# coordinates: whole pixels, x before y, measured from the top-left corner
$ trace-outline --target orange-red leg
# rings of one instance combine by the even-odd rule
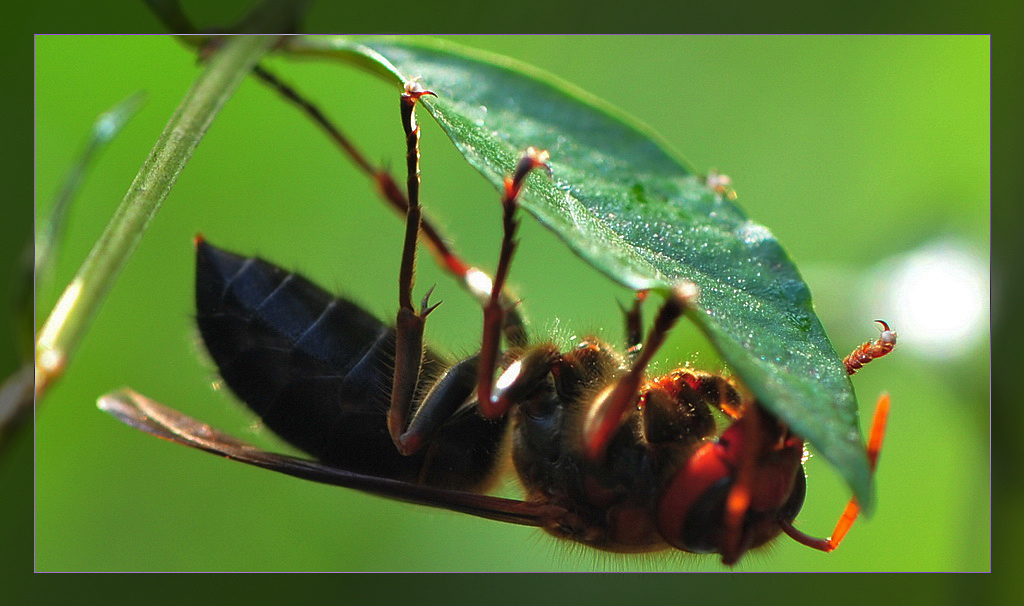
[[[758,458],[763,448],[762,421],[760,410],[756,404],[749,405],[742,419],[736,422],[743,423],[743,435],[737,476],[726,502],[724,521],[724,538],[722,544],[722,562],[727,565],[735,564],[750,546],[741,544],[743,523],[749,509],[752,497],[751,492],[757,470]]]
[[[479,359],[479,374],[477,386],[478,405],[482,414],[489,418],[498,418],[504,414],[508,406],[508,401],[495,402],[492,398],[495,371],[498,365],[498,353],[503,327],[507,325],[508,304],[502,294],[516,245],[515,234],[518,224],[515,214],[518,206],[517,199],[526,178],[533,169],[542,168],[550,172],[547,152],[529,148],[519,161],[512,175],[505,179],[505,191],[502,199],[503,217],[503,235],[498,264],[488,300],[484,306],[484,317],[482,343]]]
[[[852,375],[866,364],[889,353],[894,349],[897,339],[897,334],[884,320],[875,320],[883,328],[878,339],[866,342],[857,348],[849,355],[843,361],[848,374]]]
[[[641,305],[646,298],[648,293],[646,290],[636,291],[632,305],[629,309],[622,307],[625,321],[626,351],[630,361],[635,360],[643,345],[642,317],[641,316]]]
[[[837,548],[849,530],[859,514],[860,508],[855,498],[851,498],[839,520],[831,536],[825,539],[812,537],[798,530],[789,521],[781,521],[780,524],[785,533],[800,543],[825,552],[831,552]],[[884,394],[878,399],[866,450],[871,471],[875,470],[885,431],[890,405],[890,399],[888,394]]]
[[[630,368],[611,385],[599,395],[588,411],[583,428],[584,440],[587,456],[593,462],[601,459],[616,430],[621,423],[630,407],[635,405],[645,370],[672,327],[688,306],[697,297],[696,287],[691,284],[683,284],[674,289],[666,299],[659,311],[647,340],[637,354]]]

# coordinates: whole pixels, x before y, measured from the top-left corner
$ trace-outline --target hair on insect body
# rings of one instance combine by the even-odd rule
[[[543,529],[555,536],[606,551],[638,553],[670,549],[719,555],[727,565],[784,533],[804,544],[826,552],[837,547],[860,510],[852,499],[829,539],[812,538],[793,526],[805,496],[804,441],[730,377],[683,367],[650,377],[647,368],[677,321],[701,296],[695,285],[683,282],[669,289],[645,335],[640,304],[649,293],[641,292],[624,312],[626,340],[621,351],[595,337],[584,337],[567,350],[533,340],[506,286],[517,244],[518,199],[529,175],[539,169],[550,173],[547,152],[528,148],[506,177],[501,198],[502,235],[494,278],[462,261],[423,213],[419,200],[419,131],[414,112],[421,97],[435,93],[408,82],[399,100],[406,141],[406,194],[385,171],[373,167],[315,107],[260,67],[256,74],[310,114],[355,160],[377,185],[381,194],[406,220],[399,276],[399,303],[394,324],[383,322],[349,300],[333,296],[305,278],[263,260],[220,250],[201,237],[196,238],[196,319],[206,347],[228,386],[276,435],[313,457],[314,461],[262,451],[138,395],[131,406],[108,399],[103,405],[125,422],[165,438],[279,472],[400,500]],[[481,350],[451,362],[425,344],[425,322],[438,308],[429,289],[417,302],[414,296],[416,251],[421,235],[443,267],[483,304]],[[881,337],[859,347],[843,361],[849,374],[893,350],[897,334],[882,321]],[[521,500],[486,495],[500,470],[504,440],[510,440],[511,462],[525,494]],[[885,395],[879,401],[866,451],[873,470],[880,449],[889,402]],[[724,431],[717,431],[716,415],[729,421]]]

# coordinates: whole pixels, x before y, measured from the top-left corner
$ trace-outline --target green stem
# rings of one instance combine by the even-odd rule
[[[71,351],[79,344],[89,324],[168,193],[217,113],[258,60],[278,39],[273,36],[239,36],[231,38],[214,56],[183,100],[160,136],[103,233],[54,308],[40,332],[36,345],[36,394],[41,394],[52,380],[63,371]]]

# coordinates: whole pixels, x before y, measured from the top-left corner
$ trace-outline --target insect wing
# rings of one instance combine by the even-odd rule
[[[315,482],[354,489],[404,502],[440,508],[492,520],[529,526],[543,526],[564,514],[564,509],[556,506],[436,488],[339,469],[308,460],[265,451],[237,439],[178,411],[164,406],[128,388],[102,397],[98,403],[99,408],[126,424],[166,440],[229,458],[240,462]]]

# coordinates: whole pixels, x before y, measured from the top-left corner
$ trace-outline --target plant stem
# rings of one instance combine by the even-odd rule
[[[231,38],[212,58],[169,121],[99,239],[54,308],[40,332],[36,345],[36,397],[40,396],[52,381],[63,372],[70,354],[83,338],[86,329],[151,221],[219,110],[259,59],[278,39],[273,36],[238,36]]]

